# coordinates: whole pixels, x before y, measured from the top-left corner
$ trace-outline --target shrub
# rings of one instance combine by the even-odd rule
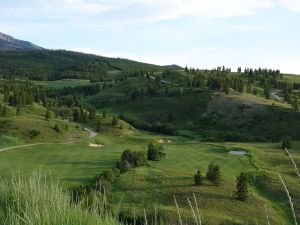
[[[102,172],[101,174],[96,177],[96,180],[106,181],[110,182],[114,182],[120,175],[120,170],[117,168],[110,168],[112,169],[107,169]]]
[[[32,139],[39,136],[41,133],[40,131],[36,130],[28,130],[27,133],[28,136]]]
[[[146,165],[147,161],[144,152],[140,152],[132,151],[128,149],[124,151],[121,156],[121,161],[127,161],[131,166],[132,167],[137,167]]]
[[[119,169],[121,173],[124,173],[128,171],[131,167],[130,163],[126,160],[122,160],[116,163],[118,164],[116,165],[118,169]]]

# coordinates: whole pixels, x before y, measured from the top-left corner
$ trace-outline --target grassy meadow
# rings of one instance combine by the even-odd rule
[[[105,169],[114,167],[124,149],[146,151],[147,145],[151,142],[158,142],[162,140],[171,140],[165,146],[166,158],[158,162],[153,162],[148,166],[131,170],[120,177],[108,190],[107,196],[112,208],[116,209],[122,198],[120,211],[126,214],[128,219],[133,216],[132,212],[135,211],[136,215],[142,217],[144,208],[149,214],[153,213],[154,205],[158,207],[159,211],[167,217],[172,218],[178,214],[173,197],[175,195],[184,219],[191,220],[192,216],[186,197],[191,198],[195,194],[203,216],[203,221],[208,224],[218,224],[223,221],[233,219],[241,223],[255,224],[254,215],[259,225],[265,221],[264,204],[268,207],[270,219],[272,224],[292,223],[288,202],[276,172],[280,172],[287,183],[295,202],[296,211],[299,218],[300,207],[299,190],[300,185],[289,159],[280,148],[278,144],[228,143],[203,143],[179,137],[171,137],[136,131],[129,133],[117,131],[115,132],[101,133],[94,138],[70,144],[45,144],[20,148],[0,153],[0,174],[4,177],[10,177],[12,171],[21,171],[26,177],[38,170],[51,173],[52,177],[58,180],[67,187],[71,187],[92,182],[94,177]],[[199,169],[205,174],[208,165],[211,161],[220,165],[223,176],[223,184],[219,187],[213,186],[208,182],[199,187],[193,186],[193,174]],[[251,197],[244,203],[236,201],[233,197],[235,189],[235,178],[241,171],[259,174],[251,187]],[[249,155],[242,156],[230,155],[228,151],[240,149],[247,151]],[[297,144],[292,152],[297,162],[300,160],[300,144]],[[100,148],[94,148],[89,146],[90,142],[104,145]]]

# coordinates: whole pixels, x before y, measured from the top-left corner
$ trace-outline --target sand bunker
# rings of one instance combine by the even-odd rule
[[[230,151],[229,154],[234,155],[247,155],[248,153],[244,151]]]
[[[95,148],[99,148],[104,147],[104,145],[91,143],[90,142],[89,146]]]
[[[163,139],[159,140],[160,145],[161,144],[165,144],[173,142],[170,140],[166,140]]]

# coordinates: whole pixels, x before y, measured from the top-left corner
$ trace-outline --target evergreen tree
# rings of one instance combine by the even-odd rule
[[[283,136],[282,143],[282,148],[285,149],[285,148],[290,149],[292,148],[292,140],[290,136],[285,136],[284,138]]]
[[[89,110],[89,119],[95,119],[96,117],[96,111],[95,107],[91,107]]]
[[[88,116],[88,112],[86,111],[83,112],[82,122],[85,123],[87,122]]]
[[[119,121],[117,117],[115,115],[112,120],[112,124],[111,122],[112,126],[116,127],[117,126],[118,126]]]
[[[4,105],[2,111],[2,116],[5,117],[8,115],[8,110],[6,106],[7,105]]]
[[[106,114],[106,110],[103,110],[102,113],[102,117],[105,118],[106,118],[107,112]]]
[[[266,84],[264,88],[264,94],[266,99],[270,99],[270,88],[268,84]]]
[[[194,180],[195,186],[199,186],[203,184],[204,178],[204,176],[202,175],[200,170],[198,170],[196,174],[194,176]]]
[[[293,108],[296,113],[299,109],[299,106],[298,99],[295,97],[293,102],[292,103]]]
[[[237,189],[235,193],[236,198],[240,201],[246,201],[246,200],[248,197],[248,180],[246,174],[242,172],[237,178],[236,183],[236,189]]]
[[[96,126],[96,132],[100,132],[101,128],[101,124],[100,120],[98,120]]]
[[[214,163],[211,162],[208,167],[208,172],[207,170],[206,178],[210,181],[215,185],[220,185],[222,180],[222,176],[221,171],[219,166],[214,164]]]
[[[81,118],[79,109],[78,108],[74,108],[73,113],[73,121],[78,122],[80,122]]]
[[[159,159],[159,155],[158,151],[156,147],[153,143],[150,143],[148,146],[147,159],[151,161],[158,161]]]

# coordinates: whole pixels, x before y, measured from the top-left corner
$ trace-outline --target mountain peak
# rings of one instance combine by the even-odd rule
[[[27,41],[19,40],[13,37],[0,32],[0,51],[16,51],[35,50],[41,50],[44,49],[40,47]]]

